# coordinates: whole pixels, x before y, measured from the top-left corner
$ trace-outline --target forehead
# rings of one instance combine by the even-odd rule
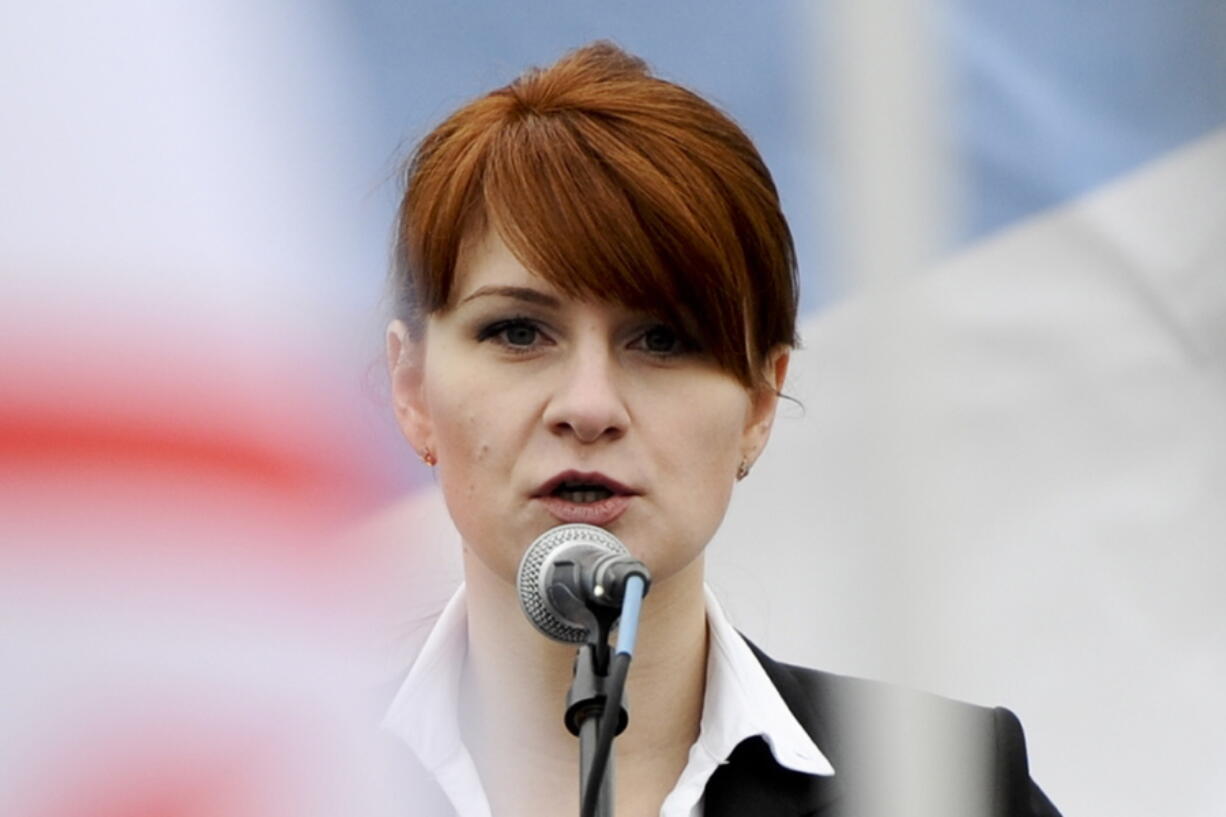
[[[457,304],[482,287],[493,284],[527,286],[554,289],[545,279],[529,270],[511,251],[496,230],[486,230],[462,243],[455,267],[451,290],[453,304]]]
[[[465,242],[460,251],[455,268],[447,310],[456,308],[475,296],[482,298],[490,294],[501,295],[554,308],[569,304],[587,304],[616,312],[639,313],[643,311],[629,307],[613,297],[602,299],[583,292],[568,292],[545,277],[532,271],[513,252],[496,230],[486,230],[479,236]]]

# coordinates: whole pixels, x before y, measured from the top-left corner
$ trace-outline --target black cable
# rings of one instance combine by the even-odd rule
[[[592,758],[586,788],[582,794],[580,816],[585,817],[594,817],[600,790],[606,771],[614,738],[617,733],[620,717],[622,696],[631,658],[630,653],[616,652],[611,659],[607,685],[607,696],[599,726],[596,745]]]

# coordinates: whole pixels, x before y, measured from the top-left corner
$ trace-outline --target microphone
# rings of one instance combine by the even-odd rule
[[[642,578],[644,594],[650,582],[650,574],[645,565],[632,557],[623,543],[606,530],[591,525],[575,523],[554,527],[538,537],[526,551],[519,566],[517,581],[521,607],[536,629],[549,638],[565,643],[584,643],[597,633],[604,635],[619,616],[627,581],[632,575]]]

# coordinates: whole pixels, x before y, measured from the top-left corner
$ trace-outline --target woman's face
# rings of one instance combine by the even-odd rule
[[[739,463],[752,463],[766,441],[777,400],[771,388],[750,391],[656,319],[615,304],[569,298],[524,267],[493,231],[462,252],[448,309],[429,318],[421,341],[409,341],[398,321],[388,330],[397,418],[416,450],[433,452],[445,501],[467,547],[491,570],[513,582],[522,553],[545,530],[566,522],[587,522],[608,529],[650,567],[657,582],[675,573],[700,555],[725,513]],[[788,358],[783,350],[771,356],[767,373],[771,386],[781,385]]]

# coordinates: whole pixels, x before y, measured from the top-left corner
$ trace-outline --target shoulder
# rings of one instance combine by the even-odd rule
[[[1058,817],[1058,813],[1030,778],[1024,733],[1017,717],[1009,709],[974,705],[873,680],[852,677],[774,661],[749,641],[749,645],[790,710],[830,760],[848,792],[878,789],[883,778],[898,781],[921,781],[926,790],[937,793],[944,803],[956,801],[965,805],[950,812],[944,805],[941,812],[1039,817]]]
[[[1025,763],[1024,740],[1012,738],[1012,731],[1017,722],[1007,710],[979,706],[879,681],[843,675],[775,661],[750,642],[751,648],[788,707],[825,752],[827,743],[833,755],[851,754],[860,744],[886,738],[895,741],[902,726],[936,738],[945,734],[956,734],[961,740],[995,745],[998,728],[1005,732],[1000,748],[1006,755]]]

